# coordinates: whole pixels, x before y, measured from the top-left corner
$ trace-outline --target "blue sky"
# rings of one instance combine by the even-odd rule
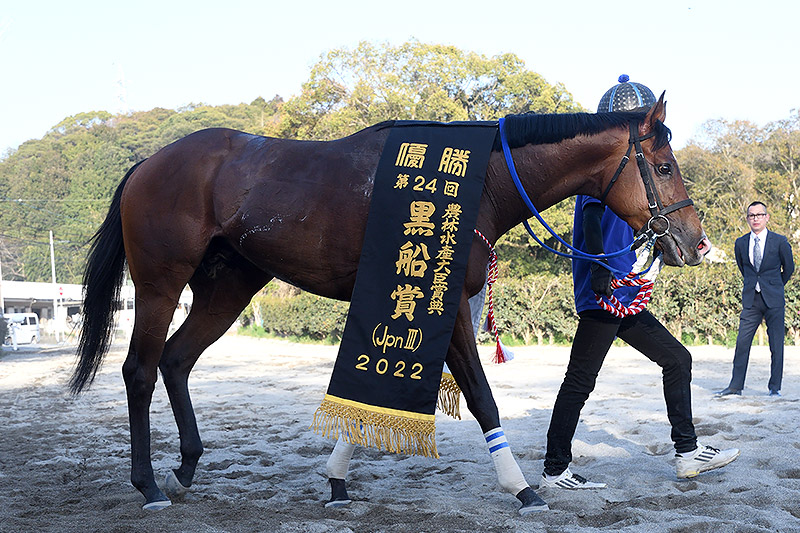
[[[702,124],[710,119],[748,120],[760,125],[789,117],[793,109],[800,109],[800,38],[795,26],[800,18],[800,1],[716,1],[631,2],[565,1],[557,2],[483,1],[442,2],[411,0],[392,3],[359,0],[334,2],[301,1],[263,2],[142,0],[138,2],[83,1],[63,2],[30,0],[25,2],[4,2],[0,12],[0,155],[29,139],[38,138],[67,116],[93,110],[120,111],[123,98],[129,110],[146,110],[155,107],[176,108],[190,103],[235,104],[278,94],[286,98],[298,93],[313,64],[329,49],[355,46],[360,40],[396,44],[415,38],[422,42],[448,44],[489,56],[511,51],[525,61],[527,68],[542,75],[550,83],[562,82],[578,101],[591,110],[621,72],[649,86],[657,95],[665,89],[668,103],[667,125],[673,130],[673,148],[681,148],[692,138],[700,138]]]

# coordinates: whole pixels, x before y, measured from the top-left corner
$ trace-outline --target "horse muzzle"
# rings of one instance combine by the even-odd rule
[[[665,265],[678,267],[689,266],[696,266],[700,264],[711,249],[712,245],[708,238],[703,234],[700,240],[694,244],[690,245],[677,237],[674,233],[669,233],[658,238],[656,246],[662,251]]]

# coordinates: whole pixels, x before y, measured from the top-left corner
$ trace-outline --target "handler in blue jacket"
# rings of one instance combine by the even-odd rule
[[[662,368],[663,390],[675,450],[677,478],[688,478],[725,465],[738,458],[739,449],[721,450],[698,443],[692,419],[691,392],[691,353],[646,309],[637,314],[620,318],[601,308],[595,298],[595,294],[611,295],[611,273],[599,264],[573,259],[574,296],[579,321],[573,342],[566,374],[555,401],[548,431],[544,469],[539,488],[571,489],[598,489],[606,487],[605,483],[592,482],[570,471],[569,465],[572,459],[571,446],[582,408],[593,390],[604,360],[615,338],[619,337]],[[600,254],[621,249],[633,241],[633,229],[597,199],[587,196],[577,196],[573,232],[573,247],[592,254]],[[642,84],[628,82],[627,76],[623,75],[619,84],[609,89],[600,102],[598,112],[628,111],[649,108],[656,100],[651,90]],[[635,253],[631,252],[621,257],[609,259],[609,264],[618,270],[629,271],[635,259]],[[639,289],[625,287],[613,293],[624,306],[630,305]]]

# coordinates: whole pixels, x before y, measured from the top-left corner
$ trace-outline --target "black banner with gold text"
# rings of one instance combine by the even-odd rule
[[[497,130],[497,122],[440,123],[396,122],[387,138],[377,170],[364,242],[348,317],[327,394],[315,415],[312,427],[333,439],[341,435],[348,442],[409,454],[437,456],[434,417],[442,370],[456,318],[488,161]]]

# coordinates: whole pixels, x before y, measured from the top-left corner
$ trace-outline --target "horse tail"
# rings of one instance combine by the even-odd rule
[[[82,314],[82,323],[77,352],[78,360],[69,384],[71,391],[76,395],[92,382],[105,356],[109,350],[114,327],[114,315],[124,277],[125,256],[120,209],[122,193],[128,179],[141,162],[139,162],[128,171],[117,188],[105,220],[92,238],[92,243],[83,277],[84,295]]]

